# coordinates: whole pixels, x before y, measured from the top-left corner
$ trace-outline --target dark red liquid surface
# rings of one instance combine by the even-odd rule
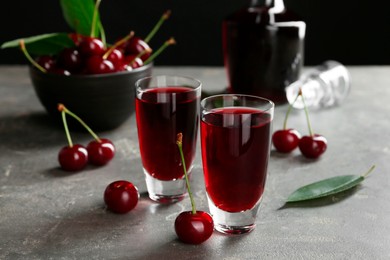
[[[202,146],[202,156],[206,189],[210,198],[218,208],[230,212],[237,212],[253,208],[262,196],[266,179],[267,168],[270,149],[270,143],[271,121],[270,115],[257,109],[245,108],[224,108],[213,110],[209,113],[202,116],[201,126]]]
[[[180,154],[176,142],[177,134],[181,132],[183,135],[183,149],[187,170],[192,164],[195,156],[197,132],[199,121],[199,95],[192,88],[184,87],[165,87],[150,89],[144,92],[141,97],[136,97],[136,114],[140,151],[144,168],[152,177],[162,180],[171,180],[184,177]]]
[[[285,11],[274,14],[269,14],[269,8],[263,7],[251,7],[239,11],[227,17],[223,22],[222,31],[224,61],[228,76],[230,92],[235,93],[256,95],[270,99],[276,103],[284,103],[287,101],[285,91],[285,87],[298,79],[303,63],[304,40],[305,26],[303,22],[296,22],[298,20],[292,13]]]

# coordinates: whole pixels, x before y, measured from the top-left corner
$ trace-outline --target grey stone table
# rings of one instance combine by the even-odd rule
[[[342,106],[320,111],[311,111],[312,124],[315,131],[327,137],[329,143],[327,152],[318,160],[314,161],[303,158],[297,151],[285,156],[271,150],[268,179],[255,231],[245,235],[229,236],[214,232],[213,236],[203,244],[195,246],[181,243],[176,237],[173,226],[175,218],[181,211],[190,209],[189,199],[170,205],[160,205],[148,200],[140,160],[134,115],[122,126],[112,131],[99,133],[104,137],[110,138],[117,146],[117,155],[109,165],[99,168],[88,168],[82,172],[71,174],[62,172],[58,167],[57,154],[66,141],[62,128],[52,123],[37,99],[30,82],[26,67],[5,67],[0,67],[0,259],[237,259],[390,259],[390,84],[390,67],[349,67],[353,81],[352,91]],[[336,175],[364,173],[374,163],[377,168],[361,185],[347,192],[308,203],[285,206],[284,200],[294,189],[311,182]],[[105,187],[111,182],[120,179],[126,179],[138,186],[141,196],[138,206],[128,214],[118,215],[106,210],[102,198]],[[191,76],[202,80],[204,90],[217,91],[226,88],[226,80],[223,68],[163,68],[155,68],[155,74],[178,74]],[[192,182],[199,210],[207,210],[199,148]],[[303,111],[294,110],[288,124],[306,134],[307,128]],[[274,129],[281,128],[287,105],[276,107]],[[73,136],[78,142],[86,143],[91,139],[87,133],[79,132]]]

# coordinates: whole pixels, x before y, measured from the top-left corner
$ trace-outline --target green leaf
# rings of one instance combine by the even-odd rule
[[[91,29],[92,27],[95,4],[93,0],[61,0],[60,2],[63,13],[64,18],[70,27],[76,32],[83,35],[87,35],[87,36],[91,35]],[[100,36],[100,30],[101,26],[96,26],[92,36]],[[96,19],[96,24],[101,25],[100,18],[98,13]]]
[[[333,177],[309,184],[300,188],[295,191],[288,197],[287,202],[296,202],[314,199],[323,197],[335,194],[349,189],[354,187],[363,181],[370,172],[374,170],[375,166],[372,166],[367,173],[361,176],[355,175],[346,175]]]
[[[55,54],[65,48],[75,46],[74,42],[70,38],[67,33],[53,33],[49,34],[46,34],[35,36],[24,38],[17,39],[7,42],[3,43],[1,47],[2,49],[9,48],[19,47],[19,42],[23,39],[25,43],[27,49],[29,53],[37,55],[50,55]]]

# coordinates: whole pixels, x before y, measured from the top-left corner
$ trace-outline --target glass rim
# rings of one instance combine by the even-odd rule
[[[207,97],[203,98],[200,103],[201,107],[202,110],[206,110],[207,111],[212,110],[210,109],[205,107],[205,104],[208,100],[216,98],[229,97],[238,97],[251,98],[256,100],[266,102],[262,105],[269,105],[271,106],[263,110],[265,112],[269,111],[275,108],[275,106],[274,102],[269,99],[266,98],[253,95],[245,94],[216,94],[218,95],[214,95]],[[244,106],[235,106],[238,107],[246,107]]]
[[[160,75],[154,75],[145,77],[138,79],[135,83],[136,91],[139,92],[143,92],[150,88],[142,88],[140,85],[141,83],[145,81],[150,80],[157,78],[163,78],[161,77],[167,78],[171,78],[171,79],[175,78],[179,79],[183,79],[187,80],[192,81],[195,83],[194,86],[185,86],[190,88],[192,89],[184,92],[191,92],[200,90],[202,86],[202,82],[199,80],[189,76],[175,75],[166,75],[162,74]],[[158,88],[164,86],[154,86]]]

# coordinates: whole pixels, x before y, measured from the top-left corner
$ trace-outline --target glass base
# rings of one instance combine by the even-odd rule
[[[213,218],[215,230],[225,234],[242,234],[250,232],[255,228],[256,224],[255,224],[257,213],[258,213],[261,200],[261,197],[255,206],[252,209],[239,212],[230,212],[224,211],[215,206],[212,200],[207,195],[210,212]]]
[[[152,177],[144,168],[145,177],[149,198],[156,202],[163,203],[172,203],[177,202],[183,200],[187,193],[185,177],[181,179],[177,179],[169,181],[160,180]]]

